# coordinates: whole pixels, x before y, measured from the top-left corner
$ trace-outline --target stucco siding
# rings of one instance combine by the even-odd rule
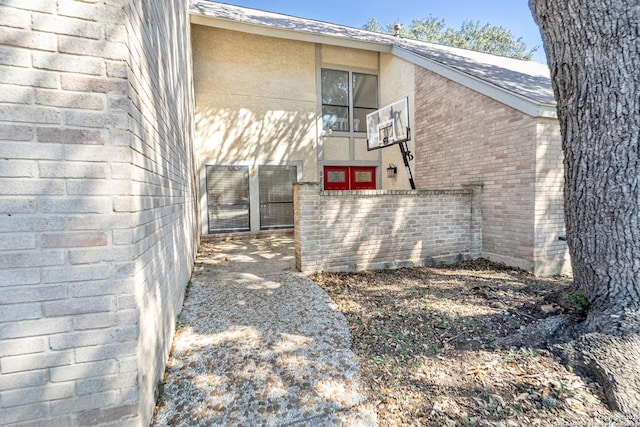
[[[378,54],[377,52],[326,45],[321,45],[321,60],[324,65],[335,65],[364,70],[368,70],[377,71],[379,67],[378,60]]]
[[[416,177],[418,188],[455,188],[468,183],[480,183],[484,184],[483,199],[483,255],[498,261],[502,261],[530,270],[534,268],[534,246],[536,170],[536,141],[538,129],[536,119],[420,67],[416,67],[416,113],[413,138],[416,144]]]
[[[394,102],[407,96],[409,100],[409,123],[412,128],[415,122],[415,66],[412,64],[391,54],[381,54],[380,65],[381,73],[380,90],[381,106]],[[404,165],[401,153],[399,147],[394,146],[382,149],[382,188],[387,189],[410,189],[408,174]],[[385,169],[391,163],[398,167],[397,177],[388,179]],[[411,152],[415,152],[415,143],[413,139],[408,143],[408,147]],[[410,162],[410,166],[415,176],[415,160]]]
[[[303,179],[310,180],[317,178],[316,152],[317,148],[316,110],[317,109],[315,44],[266,37],[208,27],[192,25],[195,90],[196,94],[196,151],[201,168],[207,164],[222,164],[243,161],[259,163],[267,161],[283,162],[290,161],[303,161]]]

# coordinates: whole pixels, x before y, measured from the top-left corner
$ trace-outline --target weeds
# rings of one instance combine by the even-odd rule
[[[158,405],[162,402],[160,401],[164,401],[168,400],[169,396],[165,393],[165,384],[162,380],[158,380],[154,394],[154,399],[156,403],[156,405]]]
[[[520,329],[521,325],[519,321],[516,319],[512,317],[511,317],[507,319],[507,325],[512,329]]]
[[[579,291],[576,291],[568,295],[568,298],[571,303],[574,310],[578,313],[585,316],[588,314],[589,309],[590,305],[588,300],[583,292]]]

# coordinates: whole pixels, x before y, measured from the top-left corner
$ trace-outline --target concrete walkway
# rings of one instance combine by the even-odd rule
[[[348,326],[345,319],[322,289],[295,270],[292,236],[278,235],[260,239],[223,241],[215,243],[203,243],[181,318],[182,325],[175,337],[173,352],[167,370],[164,389],[164,403],[157,410],[152,426],[211,426],[215,425],[252,426],[376,426],[376,411],[366,400],[357,372],[358,368],[355,356],[350,349],[351,344]]]

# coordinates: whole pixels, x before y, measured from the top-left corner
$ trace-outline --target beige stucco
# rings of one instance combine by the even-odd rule
[[[196,152],[200,168],[208,164],[222,164],[238,162],[270,163],[302,162],[302,180],[317,180],[317,163],[315,159],[317,144],[316,111],[317,105],[315,45],[311,43],[272,38],[202,26],[192,25],[195,92],[196,96]]]
[[[377,52],[326,45],[321,45],[321,60],[324,65],[334,65],[352,68],[360,68],[358,69],[377,71],[378,69],[378,56]]]
[[[381,106],[398,100],[404,97],[409,97],[409,111],[410,115],[409,120],[411,127],[415,123],[414,118],[415,104],[414,100],[415,86],[415,69],[414,65],[404,60],[389,54],[381,54],[380,63],[380,94]],[[391,146],[381,150],[382,160],[382,189],[409,189],[410,186],[406,169],[404,165],[400,149],[396,146]],[[390,163],[394,164],[399,169],[396,178],[387,178],[386,169]],[[408,142],[409,150],[414,151],[415,144],[413,140]],[[415,160],[409,163],[415,178]]]
[[[367,151],[365,134],[355,132],[339,135],[324,134],[319,123],[319,101],[318,73],[321,67],[334,67],[378,74],[380,55],[376,52],[274,38],[197,25],[193,25],[194,65],[196,101],[196,152],[201,170],[208,164],[244,163],[248,164],[301,162],[303,171],[301,179],[310,182],[317,182],[321,174],[318,165],[351,162],[380,165],[380,153]],[[402,83],[400,92],[407,96],[406,83]],[[392,99],[393,93],[386,96],[380,93],[381,99]],[[389,80],[388,85],[398,86],[398,82]]]
[[[202,232],[206,233],[207,202],[205,169],[207,165],[239,165],[250,166],[250,176],[254,177],[261,164],[295,164],[298,168],[298,181],[317,182],[322,178],[322,166],[327,165],[341,165],[380,166],[381,151],[367,151],[365,132],[323,132],[321,124],[320,71],[322,67],[342,69],[379,75],[380,56],[378,52],[277,38],[193,24],[192,30],[195,92],[196,100],[196,137],[195,146],[201,186],[201,216],[203,220]],[[257,206],[255,179],[250,177],[251,230],[256,230]],[[407,97],[410,86],[390,79],[386,84],[399,87],[398,92]],[[380,94],[381,100],[399,98],[391,89],[387,96]],[[382,175],[379,167],[378,181]]]
[[[373,161],[377,162],[379,158],[380,153],[376,150],[369,151],[367,148],[367,138],[354,138],[354,159],[357,161]]]
[[[349,147],[350,139],[347,137],[337,137],[325,136],[323,139],[324,159],[327,161],[340,161],[349,158]]]

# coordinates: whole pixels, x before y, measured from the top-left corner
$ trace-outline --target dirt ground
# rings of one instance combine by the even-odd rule
[[[572,426],[637,425],[608,409],[601,389],[594,380],[579,376],[568,366],[564,366],[546,349],[518,348],[500,348],[493,344],[494,339],[511,334],[539,319],[562,313],[583,317],[588,308],[582,295],[574,290],[570,278],[559,277],[540,279],[522,271],[480,260],[441,268],[423,268],[332,274],[315,274],[310,277],[329,293],[349,321],[355,351],[360,361],[364,378],[377,410],[380,426]]]

